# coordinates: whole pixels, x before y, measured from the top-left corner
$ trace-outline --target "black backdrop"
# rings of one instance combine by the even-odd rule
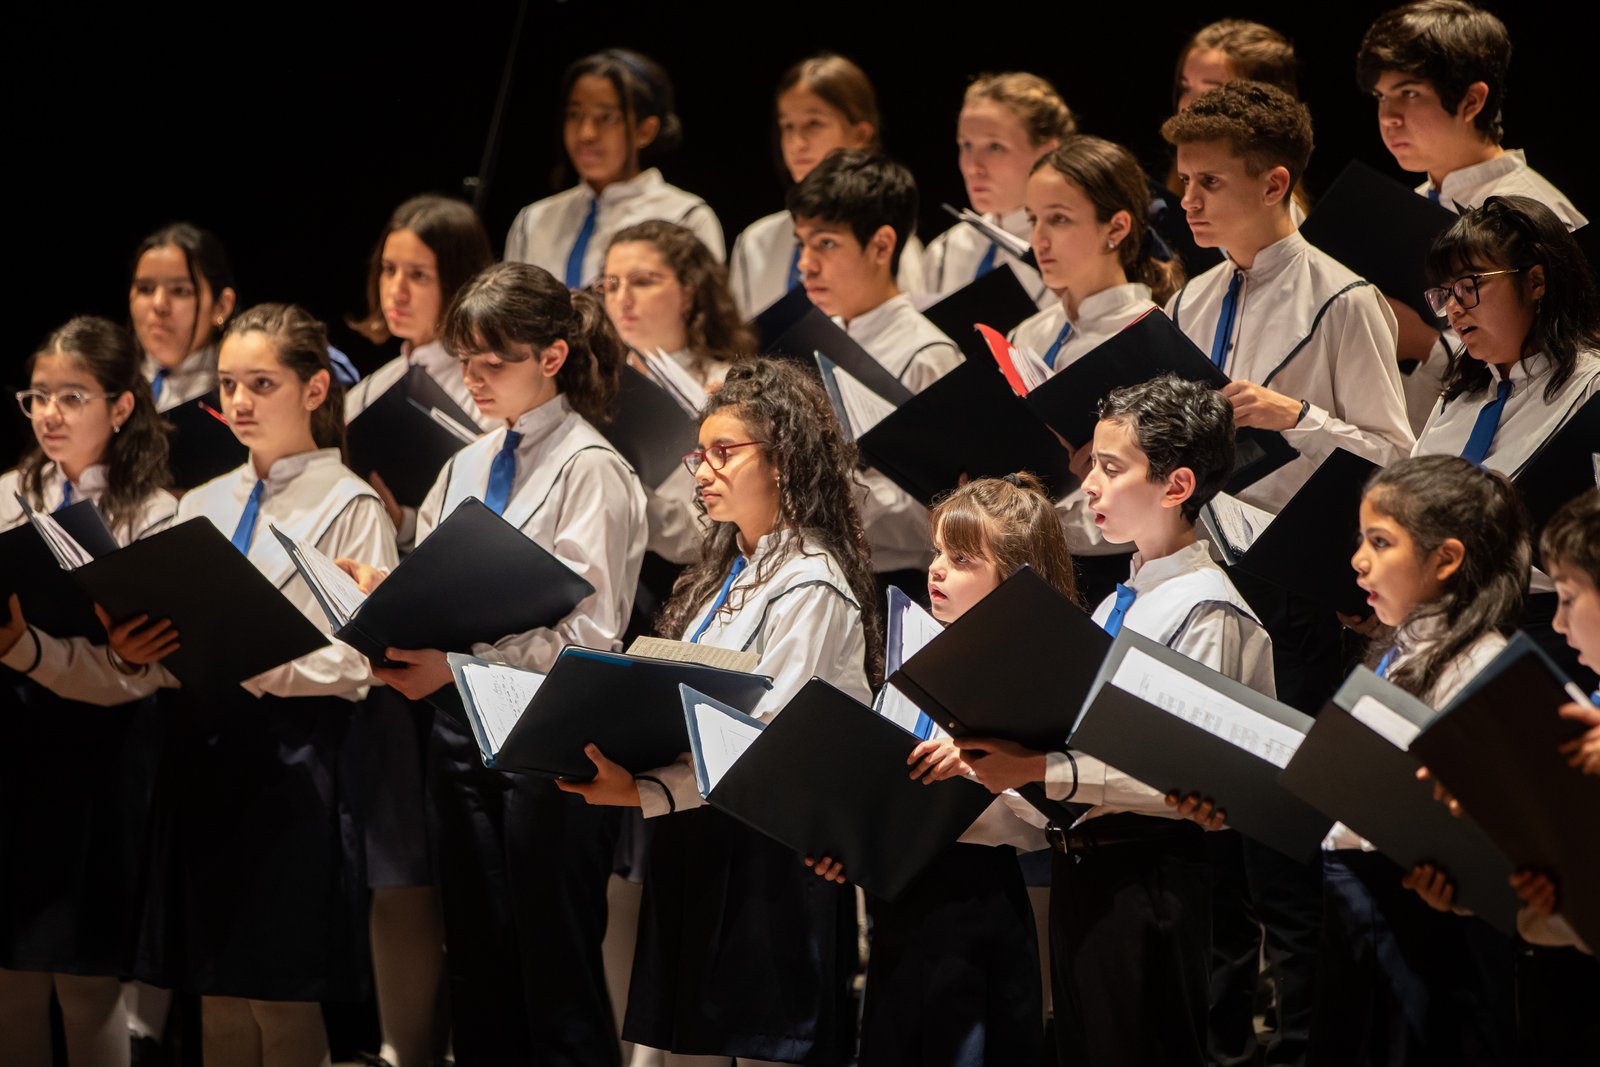
[[[508,1],[404,10],[398,5],[242,5],[190,12],[159,5],[121,5],[112,11],[58,5],[8,32],[9,288],[0,361],[6,391],[19,387],[22,362],[45,333],[75,312],[125,317],[129,250],[144,233],[171,219],[188,218],[219,231],[233,256],[244,306],[265,299],[297,301],[334,325],[334,340],[364,363],[376,357],[338,322],[361,308],[366,260],[378,230],[396,203],[420,191],[463,193],[463,179],[478,172],[518,7]],[[1302,94],[1312,108],[1319,142],[1306,183],[1314,196],[1355,155],[1399,175],[1376,135],[1373,107],[1353,85],[1353,54],[1366,23],[1388,4],[1236,4],[1023,3],[995,0],[966,8],[856,3],[646,5],[530,0],[484,216],[497,246],[519,206],[547,194],[559,153],[557,84],[566,61],[603,46],[633,46],[659,58],[676,80],[685,147],[663,166],[668,180],[706,197],[719,213],[730,245],[742,226],[782,205],[770,134],[771,87],[785,65],[820,49],[839,50],[863,64],[879,89],[888,149],[912,167],[922,186],[924,240],[944,227],[939,201],[963,202],[953,147],[954,120],[965,82],[980,70],[1026,69],[1051,78],[1080,117],[1082,129],[1129,144],[1152,167],[1164,159],[1156,127],[1169,110],[1174,53],[1194,29],[1225,14],[1267,21],[1293,38],[1300,56]],[[1508,145],[1531,147],[1533,163],[1590,214],[1600,211],[1579,168],[1594,153],[1571,132],[1593,128],[1583,64],[1592,61],[1592,34],[1543,5],[1496,5],[1518,43],[1507,106]],[[0,424],[0,464],[11,460],[28,430],[10,401]]]

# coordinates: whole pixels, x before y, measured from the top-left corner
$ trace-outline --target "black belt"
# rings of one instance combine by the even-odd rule
[[[1148,816],[1135,823],[1124,821],[1114,827],[1097,831],[1094,825],[1097,819],[1069,829],[1053,825],[1046,828],[1046,837],[1051,849],[1080,861],[1098,850],[1135,844],[1154,845],[1170,842],[1189,835],[1200,827],[1187,821]]]

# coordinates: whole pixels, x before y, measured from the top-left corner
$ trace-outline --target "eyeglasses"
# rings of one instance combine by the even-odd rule
[[[682,456],[682,461],[690,474],[694,475],[703,461],[714,471],[719,471],[724,468],[730,457],[730,452],[735,449],[756,445],[762,445],[766,442],[756,441],[739,443],[714,445],[706,449],[688,453]]]
[[[15,394],[20,408],[24,415],[30,419],[53,403],[62,416],[69,418],[78,416],[91,401],[112,399],[111,394],[95,394],[76,389],[55,392],[33,389],[20,391]]]
[[[648,291],[668,281],[670,276],[662,272],[642,270],[629,273],[625,276],[613,275],[606,275],[594,282],[594,287],[603,295],[614,295],[625,287],[638,291]]]
[[[1479,287],[1483,279],[1503,275],[1519,273],[1523,268],[1514,268],[1466,275],[1455,280],[1447,287],[1434,287],[1425,290],[1424,295],[1429,306],[1437,316],[1444,316],[1448,300],[1454,297],[1460,309],[1467,310],[1477,306],[1480,300]]]

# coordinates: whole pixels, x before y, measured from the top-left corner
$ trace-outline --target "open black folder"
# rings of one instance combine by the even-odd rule
[[[1418,760],[1406,750],[1416,734],[1436,714],[1427,705],[1360,666],[1322,710],[1280,778],[1285,787],[1330,818],[1341,821],[1406,870],[1425,862],[1444,870],[1455,884],[1455,905],[1475,912],[1504,933],[1513,931],[1519,903],[1507,880],[1515,865],[1474,822],[1452,816],[1446,805],[1433,798],[1433,783],[1417,780]]]
[[[1439,322],[1422,295],[1431,284],[1426,271],[1426,258],[1433,241],[1455,221],[1455,214],[1359,160],[1352,160],[1317,201],[1299,231],[1305,240],[1377,286],[1384,294],[1415,309],[1428,324]]]
[[[1570,500],[1600,483],[1600,394],[1589,396],[1579,407],[1512,476],[1513,485],[1520,491],[1529,512],[1536,555],[1540,532],[1557,510]]]
[[[796,287],[757,316],[752,322],[758,334],[760,350],[765,355],[790,358],[815,371],[814,355],[820,352],[880,396],[899,406],[913,395],[904,384],[811,302],[801,287]]]
[[[954,842],[995,800],[987,790],[967,778],[952,778],[927,786],[908,777],[907,758],[919,739],[826,682],[813,677],[767,726],[687,685],[679,686],[700,792],[711,805],[792,849],[801,856],[830,857],[843,863],[845,878],[883,899],[894,900],[937,854]]]
[[[1201,512],[1201,520],[1228,565],[1336,611],[1366,615],[1365,600],[1349,561],[1359,534],[1359,507],[1366,481],[1379,468],[1373,462],[1341,448],[1329,455],[1275,517],[1225,494],[1213,499]]]
[[[990,357],[987,343],[974,326],[980,322],[1005,335],[1026,319],[1038,312],[1039,308],[1012,270],[997,267],[926,308],[922,314],[960,346],[968,360],[985,361]]]
[[[1518,867],[1528,867],[1551,874],[1559,887],[1559,910],[1589,946],[1600,945],[1600,838],[1594,824],[1600,810],[1600,778],[1572,768],[1557,746],[1586,732],[1581,723],[1558,716],[1557,709],[1567,702],[1587,703],[1587,695],[1570,682],[1529,635],[1519,633],[1412,743],[1411,751],[1462,804],[1466,817],[1478,824]]]
[[[1116,388],[1140,384],[1168,372],[1186,380],[1202,382],[1218,389],[1230,383],[1228,378],[1161,310],[1152,310],[1029,392],[1025,401],[1038,417],[1076,448],[1092,442],[1100,401]],[[1299,456],[1279,432],[1246,428],[1237,431],[1235,465],[1225,490],[1236,493]]]
[[[1307,863],[1315,858],[1332,821],[1285,789],[1276,779],[1312,725],[1311,718],[1124,627],[1113,642],[1070,742],[1072,748],[1086,753],[1162,792],[1200,793],[1226,810],[1227,825],[1297,861]]]
[[[94,612],[92,599],[65,572],[33,523],[26,522],[0,534],[0,603],[13,594],[18,595],[27,622],[41,631],[59,637],[84,637],[103,641],[105,632]],[[97,558],[117,550],[119,546],[92,502],[82,500],[52,513],[52,518],[92,556]]]
[[[740,708],[754,708],[771,686],[767,677],[701,664],[567,646],[546,676],[451,653],[450,662],[485,765],[496,770],[589,780],[596,770],[582,748],[594,742],[607,757],[635,774],[667,765],[690,748],[678,693],[680,683],[696,687]]]
[[[347,432],[348,466],[364,479],[375,469],[401,505],[419,507],[450,457],[479,436],[476,421],[420,366],[411,366],[401,378],[375,399],[349,423]]]
[[[165,411],[160,416],[173,427],[169,439],[169,463],[175,488],[182,490],[192,489],[242,465],[248,457],[248,450],[237,438],[221,414],[219,394],[213,391]]]
[[[371,594],[362,594],[354,581],[315,548],[271,528],[329,620],[332,633],[377,664],[386,664],[386,648],[459,650],[556,623],[594,590],[592,584],[476,499],[468,497],[413,550]]]
[[[78,586],[116,622],[144,613],[154,620],[169,619],[175,626],[181,646],[161,662],[188,690],[219,691],[327,645],[329,640],[207,519],[198,516],[98,558],[89,559],[77,542],[68,540],[69,555],[57,554],[57,562]],[[49,524],[51,516],[29,515],[36,524]]]
[[[661,486],[682,462],[682,456],[698,448],[698,423],[670,393],[634,367],[630,365],[623,368],[613,420],[595,426],[618,450],[639,475],[646,488]]]

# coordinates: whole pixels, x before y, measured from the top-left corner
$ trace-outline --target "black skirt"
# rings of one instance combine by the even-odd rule
[[[161,751],[159,714],[152,699],[109,709],[67,700],[11,672],[0,669],[0,714],[6,722],[6,741],[0,748],[0,968],[93,976],[127,976],[133,972],[140,921],[140,884],[150,833],[151,800]]]
[[[957,844],[950,846],[892,903],[867,897],[872,926],[859,1064],[863,1067],[1003,1067],[1038,1063],[1043,1037],[1042,998],[1034,918],[1017,857],[1010,848]]]
[[[794,852],[706,807],[654,820],[623,1039],[683,1054],[732,1056],[814,1065],[843,1063],[854,1040],[848,985],[854,967],[855,931],[853,891],[816,877]]]
[[[255,698],[242,690],[202,699],[179,690],[165,693],[176,717],[163,797],[169,805],[171,851],[160,893],[167,905],[165,933],[170,940],[169,967],[181,976],[181,986],[192,993],[265,1000],[328,1001],[360,999],[370,988],[363,841],[338,769],[355,705],[336,697]]]
[[[352,801],[363,832],[367,883],[372,888],[424,887],[434,885],[426,778],[427,750],[434,712],[431,704],[410,700],[388,687],[374,687],[367,699],[357,706],[345,751],[345,773],[351,784]]]

